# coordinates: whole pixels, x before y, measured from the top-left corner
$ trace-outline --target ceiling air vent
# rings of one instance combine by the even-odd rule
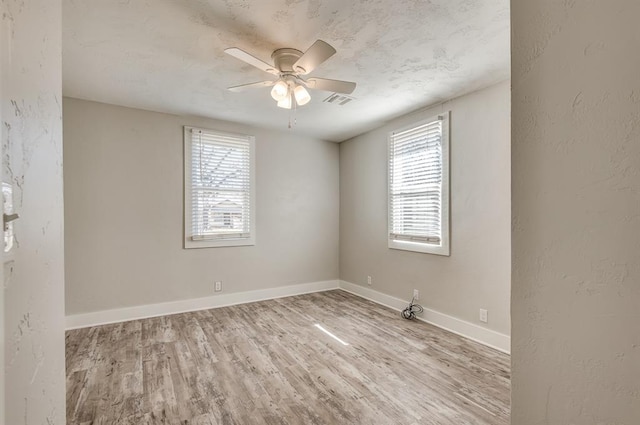
[[[336,104],[337,105],[342,106],[354,100],[353,98],[342,94],[334,93],[330,95],[330,96],[323,100],[323,102]]]

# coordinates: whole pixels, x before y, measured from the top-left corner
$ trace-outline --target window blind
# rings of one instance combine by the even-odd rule
[[[208,130],[190,128],[190,175],[186,175],[190,199],[190,211],[185,212],[190,215],[190,239],[194,241],[203,240],[245,239],[251,237],[251,211],[253,207],[251,193],[251,136],[223,134]]]
[[[441,117],[436,119],[420,123],[408,129],[391,133],[389,147],[389,240],[404,241],[440,245],[442,241],[443,161],[443,148],[442,144],[443,124]]]

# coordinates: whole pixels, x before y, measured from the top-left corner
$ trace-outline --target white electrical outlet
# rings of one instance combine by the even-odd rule
[[[479,320],[482,322],[487,323],[488,321],[488,311],[485,309],[480,309],[479,312]]]
[[[419,290],[415,289],[413,291],[413,297],[415,300],[419,300]]]
[[[220,281],[216,281],[215,284],[214,291],[217,292],[221,292],[222,290],[222,282]]]
[[[367,276],[367,281],[368,285],[372,285],[372,278],[371,276]]]

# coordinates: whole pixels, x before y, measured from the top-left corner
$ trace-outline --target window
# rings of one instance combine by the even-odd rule
[[[390,133],[389,138],[389,206],[388,221],[389,229],[388,246],[390,248],[444,255],[449,255],[449,132],[449,112]]]
[[[224,133],[198,128],[184,127],[185,145],[185,248],[197,248],[251,245],[255,244],[254,147],[255,143],[252,136]]]

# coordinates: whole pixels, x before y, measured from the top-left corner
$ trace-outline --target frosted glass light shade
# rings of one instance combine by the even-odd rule
[[[295,86],[294,93],[296,101],[299,106],[303,106],[309,102],[311,98],[308,92],[302,85]]]
[[[284,99],[277,102],[277,106],[283,108],[287,109],[291,109],[292,105],[292,97],[289,95],[287,95]]]
[[[280,79],[273,87],[271,91],[271,95],[273,99],[279,102],[290,96],[289,95],[289,88],[286,82]]]

